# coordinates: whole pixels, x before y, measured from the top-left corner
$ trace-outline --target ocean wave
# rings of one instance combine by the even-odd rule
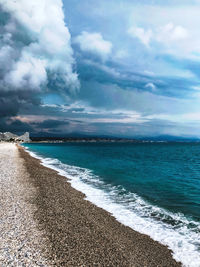
[[[72,186],[73,187],[85,194],[87,200],[104,209],[110,213],[120,222],[136,231],[150,236],[154,240],[159,242],[167,246],[172,250],[174,259],[187,267],[200,267],[200,222],[195,221],[191,218],[184,217],[184,214],[170,212],[158,206],[149,203],[135,193],[128,192],[121,186],[113,186],[109,184],[105,184],[98,176],[94,175],[91,170],[65,164],[56,159],[50,158],[44,158],[25,147],[30,154],[32,156],[41,160],[42,165],[56,170],[59,174],[68,178]]]

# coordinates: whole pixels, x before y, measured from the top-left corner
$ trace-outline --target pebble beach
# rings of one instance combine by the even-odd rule
[[[43,255],[47,249],[46,243],[45,232],[38,229],[37,223],[34,219],[34,215],[37,210],[37,206],[33,202],[36,196],[36,189],[30,183],[30,177],[25,167],[23,159],[19,156],[18,148],[13,144],[9,143],[0,143],[0,266],[4,267],[11,266],[50,266],[48,260]]]
[[[153,266],[166,267],[181,266],[181,264],[175,261],[172,256],[172,252],[165,246],[153,240],[149,237],[134,231],[118,222],[112,215],[102,209],[97,207],[85,199],[85,195],[72,188],[70,184],[65,177],[58,175],[56,171],[45,167],[41,165],[39,160],[32,157],[21,147],[10,143],[0,143],[0,254],[0,266],[67,266],[72,267],[85,266],[117,266],[124,267],[128,266],[132,267],[155,267]]]

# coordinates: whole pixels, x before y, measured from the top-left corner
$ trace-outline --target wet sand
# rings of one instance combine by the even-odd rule
[[[31,157],[23,148],[19,147],[19,151],[15,153],[16,162],[13,166],[13,170],[18,168],[17,178],[12,181],[14,189],[11,195],[24,194],[25,201],[19,202],[22,210],[29,210],[28,214],[20,214],[19,210],[13,210],[13,216],[22,216],[21,221],[21,225],[29,213],[29,220],[23,227],[23,232],[27,237],[23,243],[25,252],[27,249],[26,239],[30,240],[28,247],[34,257],[33,263],[28,263],[24,265],[9,265],[12,266],[64,266],[75,267],[82,266],[86,267],[103,266],[117,266],[124,267],[129,266],[146,267],[157,266],[161,267],[176,266],[181,266],[181,264],[176,262],[172,257],[171,251],[166,247],[154,241],[148,236],[138,233],[116,221],[116,219],[107,212],[84,199],[85,195],[72,188],[70,184],[66,178],[57,174],[57,172],[41,165],[39,160]],[[5,219],[10,208],[6,203],[15,201],[9,194],[4,201],[3,210]],[[0,166],[6,173],[11,163],[7,163],[5,156]],[[4,222],[2,230],[6,236],[8,229],[8,225]],[[22,191],[18,192],[18,189],[14,186],[18,179]],[[23,236],[19,230],[17,238],[21,240]],[[0,196],[3,190],[7,190],[5,186],[0,187]],[[6,247],[8,239],[4,237],[3,242]],[[3,180],[1,171],[0,178],[0,184],[4,183]],[[0,258],[0,265],[6,257],[6,252],[3,259]],[[7,173],[5,177],[9,177],[14,175]],[[22,261],[25,256],[22,253],[21,257]],[[14,227],[15,221],[12,222]]]

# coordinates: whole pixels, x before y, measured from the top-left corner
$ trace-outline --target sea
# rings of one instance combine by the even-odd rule
[[[181,262],[183,266],[192,267],[200,267],[200,143],[152,142],[139,143],[113,142],[69,142],[67,143],[35,143],[23,144],[29,153],[33,156],[41,160],[41,164],[50,168],[57,170],[60,174],[65,176],[70,179],[71,186],[84,193],[87,199],[96,205],[108,211],[121,223],[141,233],[148,235],[153,239],[167,246],[172,250],[174,259]]]

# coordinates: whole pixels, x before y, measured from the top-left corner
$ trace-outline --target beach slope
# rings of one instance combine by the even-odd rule
[[[171,251],[166,247],[154,241],[147,236],[136,232],[120,223],[112,216],[107,212],[102,209],[97,207],[88,201],[84,200],[85,195],[72,188],[70,184],[65,177],[58,175],[56,171],[52,170],[41,165],[39,160],[31,157],[22,147],[17,148],[12,144],[6,145],[0,144],[0,162],[1,172],[0,177],[1,210],[1,215],[2,219],[1,230],[4,233],[1,239],[1,251],[3,251],[0,263],[3,263],[9,260],[8,253],[16,260],[27,260],[26,251],[31,251],[30,261],[34,258],[35,264],[28,264],[24,266],[116,266],[124,267],[129,266],[145,266],[152,267],[156,266],[165,267],[181,266],[181,264],[176,262],[172,257]],[[21,244],[23,252],[18,253]],[[13,234],[14,230],[14,239],[16,243],[12,240]],[[11,226],[8,224],[11,220]]]

